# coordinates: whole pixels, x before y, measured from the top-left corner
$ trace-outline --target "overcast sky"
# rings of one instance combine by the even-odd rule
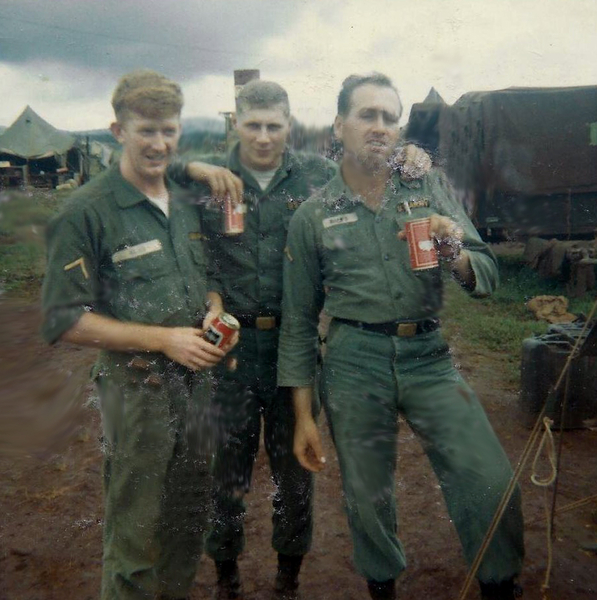
[[[289,92],[293,114],[305,124],[328,125],[335,115],[335,99],[343,78],[354,72],[382,71],[394,79],[406,107],[403,123],[413,102],[421,101],[433,85],[449,104],[468,91],[498,89],[511,86],[552,86],[597,85],[597,0],[135,0],[0,0],[0,125],[9,125],[28,104],[57,128],[75,130],[106,127],[112,119],[109,97],[120,75],[137,67],[155,68],[182,83],[186,101],[183,116],[217,117],[219,111],[233,110],[233,69],[260,68],[262,78],[279,81]]]

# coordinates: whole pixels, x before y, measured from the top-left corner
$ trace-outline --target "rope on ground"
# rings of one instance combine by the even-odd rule
[[[555,514],[558,515],[568,512],[592,503],[597,503],[597,494],[596,494],[578,500],[565,505],[555,510]],[[541,517],[529,522],[528,525],[533,525],[544,519]]]
[[[548,594],[553,558],[553,550],[552,527],[553,521],[550,514],[548,494],[547,488],[553,484],[556,479],[557,473],[557,459],[554,439],[551,428],[553,421],[547,417],[543,418],[544,431],[543,436],[539,444],[532,466],[531,482],[536,485],[544,488],[544,502],[546,525],[547,561],[546,572],[544,581],[541,587],[542,596],[542,600],[548,600]],[[550,472],[546,477],[540,478],[537,472],[538,464],[544,449],[545,448],[550,467]]]
[[[547,417],[543,418],[544,431],[542,439],[538,446],[532,467],[531,481],[536,485],[542,487],[548,487],[555,481],[557,470],[555,444],[551,428],[553,421]],[[540,478],[537,472],[537,466],[545,447],[550,466],[550,474],[546,477]]]
[[[480,565],[510,500],[533,448],[537,440],[546,410],[548,397],[538,416],[509,483],[497,508],[491,523],[480,546],[476,556],[467,574],[459,595],[458,600],[465,600]],[[597,309],[597,300],[596,300],[572,349],[552,390],[553,395],[558,390],[581,344],[584,335]]]
[[[544,502],[546,522],[547,557],[547,562],[545,578],[543,583],[541,586],[542,600],[549,600],[548,593],[552,566],[553,554],[552,525],[552,521],[550,518],[550,511],[548,507],[548,495],[547,488],[544,486]]]

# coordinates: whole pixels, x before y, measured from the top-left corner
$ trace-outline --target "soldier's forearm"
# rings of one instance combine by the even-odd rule
[[[312,411],[313,390],[311,386],[308,387],[297,387],[292,389],[292,396],[296,421],[298,422],[307,419],[313,420]]]
[[[106,316],[93,313],[84,313],[74,325],[61,336],[60,340],[79,345],[109,350],[127,352],[133,351],[154,352],[162,352],[164,347],[167,328],[156,326],[124,322]]]
[[[207,293],[207,304],[209,312],[215,312],[220,313],[224,311],[223,302],[221,297],[219,293],[211,291]]]

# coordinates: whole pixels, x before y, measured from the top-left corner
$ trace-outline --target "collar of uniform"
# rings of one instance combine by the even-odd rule
[[[244,166],[240,159],[240,142],[237,142],[229,152],[227,162],[227,168],[234,173],[240,176],[244,182],[254,183],[253,187],[261,193],[261,189],[254,180],[253,176],[249,172]],[[285,150],[280,167],[277,170],[272,180],[272,183],[285,177],[292,169],[296,161],[295,158],[289,150]]]
[[[128,208],[147,200],[147,196],[122,176],[118,162],[110,167],[113,171],[112,186],[112,190],[114,193],[116,202],[120,208]],[[166,186],[171,192],[176,187],[172,180],[166,177]]]
[[[339,169],[335,175],[326,186],[323,191],[323,201],[327,204],[338,208],[342,208],[347,204],[363,204],[363,198],[359,195],[355,195],[345,182],[342,176],[341,169]]]
[[[424,183],[422,178],[410,181],[406,181],[401,178],[399,174],[396,174],[392,179],[393,183],[397,190],[400,187],[405,187],[409,189],[420,189]]]

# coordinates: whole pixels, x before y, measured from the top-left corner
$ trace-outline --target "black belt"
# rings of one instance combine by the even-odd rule
[[[338,318],[334,318],[335,321],[355,327],[363,330],[375,332],[389,336],[410,337],[417,335],[434,331],[440,327],[440,320],[435,318],[407,322],[403,321],[395,321],[379,323],[367,323],[359,321]]]
[[[243,328],[254,328],[260,330],[267,330],[274,329],[280,326],[281,319],[279,315],[236,314],[234,315]]]

